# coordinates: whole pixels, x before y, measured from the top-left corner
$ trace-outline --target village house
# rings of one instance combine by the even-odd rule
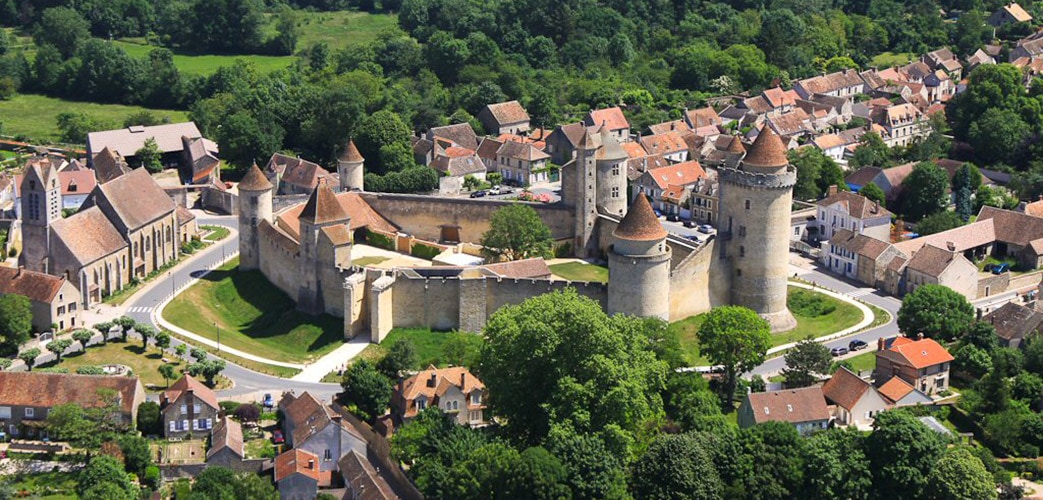
[[[472,150],[476,150],[478,145],[478,138],[476,133],[469,123],[462,123],[436,127],[431,127],[424,138],[433,143],[440,144],[443,148],[453,146],[461,147]]]
[[[485,179],[487,171],[486,165],[474,150],[457,147],[449,147],[435,156],[429,166],[440,173],[445,177],[463,177],[471,175],[481,180]]]
[[[344,455],[338,462],[338,467],[346,490],[345,497],[354,500],[395,500],[408,497],[398,495],[389,483],[383,476],[380,471],[376,470],[371,462],[357,452],[353,451]]]
[[[131,171],[126,161],[118,154],[107,147],[103,149],[91,159],[91,167],[95,172],[95,176],[99,184],[104,184],[125,174]]]
[[[784,138],[784,141],[798,139],[812,136],[815,131],[811,118],[804,110],[798,107],[794,111],[784,114],[770,116],[766,118],[766,125],[771,127],[778,135]]]
[[[333,186],[340,182],[334,182],[332,174],[316,163],[280,153],[274,153],[264,168],[264,175],[275,188],[275,193],[280,195],[303,194],[310,194],[318,185],[321,180],[326,180]]]
[[[496,135],[507,133],[512,134],[522,134],[530,130],[530,118],[527,112],[517,100],[486,105],[476,117],[482,124],[487,134]]]
[[[319,468],[319,458],[312,453],[299,449],[292,449],[282,453],[275,458],[274,471],[274,480],[281,500],[312,500],[316,498],[319,486],[328,487],[331,483],[331,473],[322,474]]]
[[[906,146],[919,139],[926,137],[930,132],[928,125],[921,111],[912,104],[906,103],[892,106],[886,109],[886,112],[881,114],[880,123],[884,128],[885,133],[882,137],[884,143],[890,147],[901,146]]]
[[[805,436],[817,431],[826,430],[830,417],[821,385],[804,388],[748,394],[739,408],[737,419],[740,428],[748,428],[758,424],[770,421],[786,422],[794,425],[800,434]]]
[[[912,257],[906,266],[905,293],[911,293],[924,284],[933,284],[945,286],[957,292],[971,300],[977,299],[978,285],[978,267],[960,252],[956,251],[955,247],[943,248],[928,244],[919,249]]]
[[[797,81],[794,85],[794,90],[804,99],[809,99],[816,94],[822,94],[840,97],[854,96],[865,92],[865,83],[856,70],[846,69],[841,71]]]
[[[86,409],[111,407],[118,413],[114,419],[128,428],[133,428],[140,404],[146,400],[146,394],[137,377],[117,376],[101,376],[32,372],[18,372],[0,371],[0,433],[6,434],[6,438],[29,438],[45,436],[43,424],[51,408],[66,404],[74,404]]]
[[[656,154],[661,155],[670,162],[680,163],[688,160],[689,150],[687,145],[682,135],[678,132],[671,131],[654,135],[640,136],[637,142],[641,145],[642,149],[650,154]]]
[[[899,407],[923,405],[929,405],[933,404],[933,399],[926,394],[915,388],[897,376],[893,376],[877,388],[878,393],[886,399],[889,403],[895,407]]]
[[[1043,313],[1038,310],[1043,304],[1037,299],[1035,309],[1013,302],[1009,302],[983,316],[982,321],[992,325],[1000,344],[1004,347],[1013,348],[1022,348],[1027,337],[1037,334],[1043,334]]]
[[[877,202],[869,200],[862,195],[842,190],[838,190],[837,186],[830,186],[826,197],[816,202],[817,208],[817,219],[819,223],[819,239],[830,240],[836,230],[847,228],[856,233],[864,234],[878,240],[888,241],[890,237],[890,227],[893,214]]]
[[[845,155],[850,144],[841,136],[834,134],[823,134],[814,138],[812,142],[816,148],[822,151],[824,155],[841,164],[846,164]]]
[[[691,110],[685,109],[682,115],[684,121],[693,132],[698,136],[706,138],[711,138],[715,137],[721,133],[720,127],[723,123],[722,119],[712,107],[708,106],[706,107]]]
[[[79,294],[76,288],[65,278],[19,268],[4,267],[0,265],[0,296],[11,294],[22,295],[30,300],[32,315],[32,326],[34,332],[47,332],[55,325],[59,331],[84,326],[79,305]]]
[[[947,76],[953,80],[958,81],[962,78],[962,72],[963,68],[955,54],[948,47],[944,47],[933,51],[929,52],[922,56],[921,61],[928,65],[933,71],[943,71]]]
[[[191,140],[200,139],[204,151],[216,158],[219,152],[218,145],[212,141],[204,138],[194,122],[186,122],[151,126],[132,126],[120,129],[87,133],[87,157],[89,166],[95,168],[94,161],[97,154],[106,149],[130,163],[135,165],[137,153],[151,137],[156,142],[164,167],[178,167],[186,160],[184,137]]]
[[[1012,2],[1001,7],[990,16],[987,21],[989,25],[997,28],[1010,23],[1027,23],[1032,21],[1033,17],[1027,12],[1017,2]]]
[[[849,229],[840,229],[835,231],[832,237],[822,245],[822,263],[833,272],[859,281],[870,286],[876,287],[886,278],[885,273],[886,266],[901,253],[887,242],[862,234],[853,232]]]
[[[664,194],[674,186],[682,190],[688,189],[707,174],[696,160],[686,162],[646,171],[633,183],[634,191],[634,196],[644,195],[648,197],[652,203],[653,207],[661,211],[680,215],[680,207],[663,201]],[[675,192],[674,196],[683,199],[688,197]]]
[[[451,416],[457,424],[474,427],[485,426],[488,422],[485,414],[487,394],[484,384],[464,367],[436,368],[431,366],[397,383],[392,394],[391,406],[394,417],[401,423],[409,422],[421,411],[428,407],[438,407]]]
[[[701,177],[691,188],[691,209],[689,218],[699,223],[714,225],[718,219],[718,197],[719,199],[717,177],[715,172],[708,171],[706,176]]]
[[[996,64],[995,58],[980,48],[967,58],[966,59],[968,73],[971,72],[979,66],[989,64]]]
[[[207,140],[200,137],[192,138],[184,135],[181,139],[183,144],[183,157],[181,163],[180,175],[184,184],[201,185],[213,184],[220,181],[220,162],[215,153],[207,149]]]
[[[497,164],[498,160],[497,153],[499,149],[505,142],[491,137],[482,138],[478,148],[475,153],[484,165],[487,173],[497,172],[498,168]]]
[[[735,168],[745,156],[746,150],[741,140],[738,136],[734,136],[723,134],[711,141],[706,141],[698,153],[698,160],[703,165],[710,167],[718,167]]]
[[[848,426],[855,426],[861,429],[870,429],[876,415],[892,406],[869,382],[863,379],[845,367],[841,367],[821,388],[826,400],[836,405],[835,419],[838,424]]]
[[[1043,38],[1037,38],[1035,39],[1019,41],[1015,47],[1010,50],[1008,57],[1008,62],[1014,63],[1022,59],[1027,62],[1043,56]]]
[[[954,359],[948,351],[936,341],[919,335],[917,341],[904,337],[895,338],[891,343],[890,347],[886,347],[884,338],[878,339],[878,348],[876,352],[876,366],[874,370],[874,380],[881,384],[892,377],[897,376],[910,385],[924,393],[930,395],[949,389],[949,378],[950,364]]]
[[[630,141],[630,125],[619,106],[615,107],[595,110],[591,110],[584,118],[583,123],[586,127],[596,127],[603,126],[621,143]]]
[[[217,421],[220,410],[216,394],[209,388],[190,375],[185,374],[160,395],[160,404],[164,430],[164,438],[185,438],[189,436],[198,437],[208,435]]]
[[[241,424],[227,416],[223,416],[212,429],[210,448],[206,452],[206,463],[210,466],[216,466],[233,467],[244,460],[245,456],[244,438]]]
[[[546,140],[546,152],[551,155],[551,161],[556,164],[563,165],[575,158],[576,154],[576,147],[580,140],[588,129],[588,126],[580,122],[560,126],[550,133]]]
[[[504,142],[496,152],[497,161],[496,166],[506,183],[526,186],[540,182],[546,182],[550,180],[549,163],[551,156],[529,143],[508,140]]]
[[[366,451],[366,442],[362,434],[349,423],[336,411],[327,404],[321,402],[307,391],[298,397],[291,393],[285,393],[279,403],[279,411],[283,414],[282,427],[288,447],[307,452],[317,458],[318,470],[326,476],[337,467],[337,462],[343,455],[352,451],[356,451],[364,455]]]

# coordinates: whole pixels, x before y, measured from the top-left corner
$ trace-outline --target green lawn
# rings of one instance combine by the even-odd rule
[[[595,282],[608,283],[608,270],[606,267],[578,262],[568,262],[548,266],[553,274],[567,280],[583,282]]]
[[[798,341],[810,335],[815,338],[845,329],[856,324],[862,320],[862,314],[857,307],[819,293],[803,289],[790,288],[790,296],[797,294],[813,294],[825,303],[835,307],[834,311],[828,314],[816,317],[811,317],[794,313],[798,325],[793,330],[772,334],[772,347]],[[698,330],[704,320],[701,314],[669,324],[669,330],[677,336],[689,366],[700,366],[709,364],[708,360],[699,354]]]
[[[295,61],[295,57],[291,56],[247,55],[225,55],[197,54],[175,51],[174,56],[174,64],[183,75],[201,75],[205,76],[214,73],[219,67],[235,65],[236,60],[242,60],[253,64],[257,70],[265,73],[289,67]],[[131,57],[144,58],[156,47],[147,45],[142,41],[135,39],[133,40],[115,40],[113,43],[125,50]]]
[[[294,302],[284,293],[269,282],[260,271],[239,271],[237,258],[205,276],[171,302],[163,312],[165,319],[183,328],[216,341],[219,332],[222,345],[277,361],[305,363],[310,362],[335,349],[343,343],[343,321],[327,314],[312,316],[296,311]]]
[[[19,94],[8,100],[0,100],[0,119],[3,123],[3,133],[7,135],[28,137],[37,141],[57,141],[60,135],[57,126],[57,115],[63,112],[84,112],[105,122],[113,128],[122,127],[124,121],[129,115],[147,108],[112,104],[100,104],[65,100],[33,94]],[[174,122],[188,121],[187,112],[181,111],[151,109],[152,113],[158,118],[168,118]]]
[[[143,353],[140,341],[130,338],[127,343],[111,341],[102,346],[95,346],[88,348],[86,352],[77,352],[63,357],[60,364],[41,365],[40,367],[59,367],[66,368],[73,374],[78,367],[90,365],[120,364],[128,366],[141,380],[142,384],[147,387],[151,384],[159,388],[166,387],[166,382],[158,372],[158,367],[163,364],[162,358],[165,356],[158,349],[151,347]],[[173,361],[177,360],[176,356],[167,353],[167,358]]]
[[[870,66],[876,67],[882,69],[897,65],[903,65],[907,64],[915,59],[916,55],[912,53],[902,53],[884,52],[872,58]]]
[[[11,484],[18,498],[24,496],[44,500],[74,500],[78,498],[75,492],[77,482],[78,472],[55,472],[42,472],[30,474],[17,474],[6,478]],[[27,493],[22,496],[22,492]]]
[[[390,259],[387,257],[373,256],[369,256],[356,259],[352,259],[352,265],[359,266],[371,266],[379,264]]]
[[[370,344],[354,359],[365,359],[375,364],[387,354],[389,346],[400,340],[407,340],[413,343],[416,349],[418,362],[418,368],[425,368],[430,365],[440,366],[446,366],[450,364],[468,366],[473,364],[483,339],[478,335],[464,332],[440,332],[422,328],[394,328],[380,344]],[[323,378],[324,382],[339,382],[341,378],[335,371]],[[447,347],[458,352],[447,352]]]
[[[848,359],[846,361],[851,364],[852,370],[856,372],[867,370],[871,370],[875,368],[875,351],[867,349],[867,352]]]
[[[214,242],[222,240],[230,234],[230,230],[226,227],[222,226],[216,226],[206,225],[199,228],[209,232],[204,238],[208,240]]]
[[[332,50],[368,43],[376,39],[381,32],[397,27],[397,15],[391,14],[377,14],[349,11],[339,11],[337,12],[299,12],[299,24],[302,28],[301,35],[297,45],[297,51],[309,48],[316,43],[325,42]]]
[[[300,370],[292,368],[273,365],[257,362],[229,354],[227,351],[218,352],[215,348],[195,343],[191,340],[180,336],[175,333],[168,330],[164,330],[170,335],[183,341],[194,347],[199,347],[205,349],[208,353],[245,368],[261,373],[283,378],[290,378],[300,373]]]

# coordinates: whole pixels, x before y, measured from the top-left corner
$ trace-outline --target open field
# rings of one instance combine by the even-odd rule
[[[777,346],[801,340],[808,336],[815,338],[839,331],[855,325],[862,320],[862,313],[854,306],[819,293],[808,290],[791,288],[789,293],[793,296],[795,292],[813,294],[835,308],[831,313],[815,317],[805,316],[794,312],[798,325],[794,329],[772,335],[772,347]],[[700,366],[709,364],[708,360],[699,354],[698,331],[703,321],[703,315],[698,315],[669,324],[669,330],[677,336],[689,366]]]
[[[310,362],[333,350],[343,343],[343,321],[330,315],[312,316],[296,311],[294,302],[284,293],[273,285],[258,271],[239,272],[236,258],[207,275],[172,301],[163,313],[167,320],[185,329],[214,340],[220,335],[220,342],[224,345],[273,360],[288,362]]]
[[[205,76],[214,73],[218,68],[235,64],[236,60],[241,60],[251,63],[260,71],[265,73],[288,67],[296,60],[293,56],[243,55],[229,55],[195,54],[178,51],[174,52],[174,64],[182,74],[190,76],[199,75]],[[146,45],[142,40],[132,39],[130,40],[117,40],[113,42],[127,52],[130,56],[138,58],[146,58],[151,50],[158,47]]]
[[[909,64],[908,63],[916,59],[915,54],[909,53],[900,53],[884,52],[872,58],[870,65],[881,69],[881,70],[892,66]]]
[[[57,125],[57,116],[64,112],[84,112],[99,120],[106,122],[114,128],[122,127],[124,121],[129,115],[148,108],[111,104],[100,104],[65,100],[33,94],[19,94],[8,100],[0,100],[0,115],[3,126],[3,134],[13,136],[25,136],[38,141],[57,141],[60,135]],[[182,111],[152,109],[151,112],[158,118],[168,117],[173,122],[188,121],[187,113]]]
[[[608,270],[606,267],[578,262],[567,262],[549,266],[552,273],[557,276],[570,281],[593,282],[607,283],[609,275]]]
[[[92,346],[85,352],[81,351],[64,356],[60,364],[51,363],[40,367],[56,367],[67,368],[70,373],[75,373],[76,369],[83,366],[94,365],[119,364],[128,366],[141,380],[142,385],[162,388],[166,387],[166,382],[158,372],[158,367],[164,363],[161,359],[165,356],[157,349],[151,346],[146,353],[142,351],[140,342],[129,338],[127,343],[116,341],[110,341],[106,344],[101,346]],[[177,361],[176,355],[168,355],[168,360]],[[186,364],[182,362],[178,367],[178,372]]]

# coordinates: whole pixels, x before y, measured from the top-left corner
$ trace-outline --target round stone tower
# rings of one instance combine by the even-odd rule
[[[259,246],[259,224],[263,221],[272,222],[273,199],[273,185],[265,178],[255,162],[246,175],[238,185],[239,209],[238,219],[239,229],[240,269],[245,270],[258,269],[260,265]]]
[[[795,327],[796,323],[786,305],[789,258],[789,239],[792,193],[796,180],[796,169],[789,165],[786,148],[781,139],[769,126],[765,126],[737,168],[719,168],[721,214],[718,223],[718,243],[722,258],[727,259],[731,267],[731,304],[750,308],[770,322],[773,331],[783,331]]]
[[[667,235],[646,197],[642,195],[637,198],[613,233],[613,243],[608,254],[609,269],[608,300],[608,310],[609,314],[620,313],[644,317],[655,317],[668,320],[670,308],[669,284],[671,251],[665,240]]]
[[[596,186],[597,206],[600,212],[613,215],[622,216],[627,212],[627,161],[629,157],[616,138],[603,124],[599,132],[601,147],[595,155],[597,174]]]
[[[364,157],[361,155],[353,141],[351,138],[337,161],[337,169],[340,180],[339,187],[341,191],[364,191]]]

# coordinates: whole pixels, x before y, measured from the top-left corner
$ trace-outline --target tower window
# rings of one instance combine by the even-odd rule
[[[619,188],[617,187],[612,187],[611,192],[611,197],[614,198],[619,198],[620,193],[619,192]]]
[[[744,257],[745,255],[745,247],[740,245],[739,250],[740,257]]]
[[[742,270],[738,268],[736,270],[736,275],[737,277],[741,277],[742,275]]]
[[[748,210],[751,208],[751,201],[747,199],[746,201],[745,199],[745,209]]]
[[[612,171],[612,175],[616,176],[620,175],[620,168],[618,164],[616,165],[614,165]]]
[[[741,225],[739,227],[739,236],[741,237],[745,237],[746,235],[746,230],[745,226]]]

